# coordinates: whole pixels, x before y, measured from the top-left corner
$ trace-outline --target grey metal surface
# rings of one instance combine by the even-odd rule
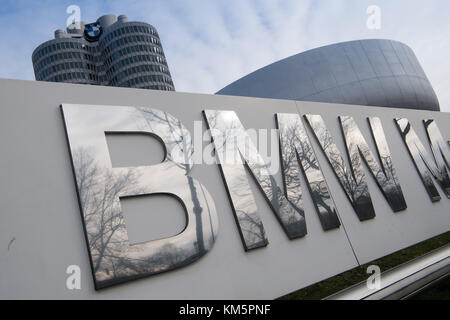
[[[310,50],[284,59],[262,68],[234,82],[216,93],[222,95],[227,95],[282,99],[336,103],[418,109],[440,111],[439,103],[435,93],[418,60],[411,48],[404,44],[393,40],[372,39],[346,42],[334,44]]]
[[[425,147],[431,150],[426,142],[427,136],[422,120],[434,118],[446,142],[450,136],[450,114],[416,110],[365,107],[281,100],[246,98],[67,84],[30,81],[0,80],[0,195],[0,298],[118,299],[268,299],[278,297],[450,230],[448,199],[443,196],[439,202],[431,202],[393,120],[399,117],[408,118]],[[205,127],[202,110],[234,110],[246,129],[276,128],[274,114],[321,114],[339,149],[346,150],[337,116],[352,116],[372,150],[376,149],[366,117],[380,117],[408,208],[400,214],[393,213],[375,181],[367,171],[367,182],[376,212],[376,218],[363,222],[359,220],[309,128],[305,126],[335,204],[342,227],[324,231],[304,178],[300,175],[308,234],[302,238],[289,240],[250,174],[247,178],[269,241],[266,247],[248,252],[243,250],[235,220],[219,169],[216,164],[196,164],[190,174],[207,188],[213,198],[220,222],[219,235],[212,250],[199,260],[182,268],[97,291],[94,287],[80,212],[60,107],[61,103],[125,106],[142,106],[162,110],[178,118],[194,137],[197,120]],[[127,232],[142,232],[131,237],[140,241],[156,239],[145,226],[153,224],[163,217],[179,226],[178,216],[165,213],[178,207],[180,216],[184,214],[181,207],[165,206],[166,201],[153,202],[149,198],[145,206],[138,205],[141,200],[127,204]],[[146,154],[138,151],[144,146],[130,137],[126,148],[117,151],[123,158],[111,160],[118,166],[128,167],[153,164],[140,158]],[[66,289],[67,269],[72,264],[81,268],[81,290]],[[283,185],[281,169],[274,177],[278,185]],[[211,139],[202,141],[204,149],[211,144]],[[148,206],[151,214],[139,211]],[[159,159],[163,161],[160,149],[156,149]],[[280,147],[276,138],[274,149]]]
[[[381,273],[381,279],[380,288],[370,289],[365,281],[325,298],[325,300],[394,300],[409,298],[431,283],[442,279],[450,273],[450,244],[412,260],[385,272]]]
[[[171,91],[175,90],[168,66],[157,30],[149,24],[142,22],[129,22],[125,15],[119,19],[114,15],[106,15],[101,17],[94,23],[89,24],[81,23],[81,29],[73,29],[74,25],[68,26],[67,33],[58,29],[54,39],[46,42],[38,46],[33,52],[32,59],[36,80],[41,81],[75,83],[153,89]],[[102,32],[98,35],[91,38],[88,31],[89,26],[93,26]]]

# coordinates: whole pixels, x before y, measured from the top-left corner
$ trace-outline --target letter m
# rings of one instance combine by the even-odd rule
[[[450,152],[448,143],[445,142],[434,120],[425,120],[423,121],[431,148],[433,156],[428,153],[421,142],[408,119],[400,118],[395,120],[414,163],[421,178],[430,197],[433,202],[439,201],[441,198],[433,182],[432,176],[436,179],[448,198],[450,198],[450,180],[447,169],[450,168]]]

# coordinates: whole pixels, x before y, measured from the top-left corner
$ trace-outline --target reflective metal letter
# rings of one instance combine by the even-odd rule
[[[212,248],[218,231],[218,219],[212,197],[205,188],[188,174],[192,166],[193,149],[190,134],[180,121],[165,112],[147,108],[103,106],[62,105],[80,205],[83,218],[95,283],[97,289],[134,279],[179,268],[191,263],[199,258]],[[187,225],[183,232],[173,237],[136,244],[130,244],[122,213],[120,198],[151,194],[166,194],[177,198],[183,205],[187,218]],[[165,161],[157,165],[128,168],[113,168],[111,162],[104,132],[129,133],[143,133],[155,136],[164,144],[166,151]]]
[[[394,212],[398,212],[407,208],[405,200],[395,170],[390,152],[381,123],[380,119],[375,117],[368,118],[378,152],[382,167],[379,166],[367,143],[353,118],[348,116],[339,116],[340,121],[346,143],[347,151],[350,161],[353,174],[356,177],[364,175],[363,169],[361,161],[361,156],[365,161],[383,194]]]
[[[434,120],[425,120],[424,123],[434,157],[434,158],[427,152],[411,125],[407,118],[395,119],[395,120],[419,174],[432,201],[439,201],[441,198],[432,180],[431,175],[435,177],[448,198],[450,198],[450,181],[446,166],[450,169],[450,153],[448,144],[446,144]]]
[[[358,217],[362,221],[375,218],[375,212],[365,179],[365,175],[363,171],[352,172],[348,170],[344,160],[325,125],[324,121],[320,115],[305,115],[305,116],[315,135],[330,164],[354,209]]]
[[[296,210],[283,194],[273,177],[269,174],[267,167],[238,118],[234,111],[223,111],[205,110],[204,114],[208,125],[210,129],[218,157],[220,166],[238,225],[245,250],[249,250],[265,246],[268,243],[262,221],[257,213],[257,208],[242,162],[242,156],[250,172],[256,181],[287,235],[291,239],[301,237],[306,234],[306,225],[302,210]]]
[[[287,198],[292,204],[298,208],[302,208],[302,195],[301,184],[299,175],[301,170],[304,174],[315,206],[321,223],[324,230],[329,230],[340,226],[340,222],[337,216],[335,205],[310,142],[303,124],[298,114],[276,114],[277,123],[279,130],[281,158],[282,158],[283,176]]]

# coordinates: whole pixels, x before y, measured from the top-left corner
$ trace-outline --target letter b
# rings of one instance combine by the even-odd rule
[[[218,219],[213,200],[205,187],[189,175],[193,163],[192,158],[193,150],[191,137],[188,131],[179,120],[164,112],[149,108],[100,106],[62,105],[80,203],[83,216],[95,281],[97,289],[130,280],[179,268],[191,263],[207,253],[212,247],[218,232]],[[187,218],[187,225],[183,232],[173,237],[130,245],[122,213],[120,198],[152,194],[166,194],[177,198],[183,205]],[[155,136],[165,145],[166,153],[164,161],[160,164],[149,166],[117,168],[112,167],[105,136],[107,132],[122,133],[141,133]]]

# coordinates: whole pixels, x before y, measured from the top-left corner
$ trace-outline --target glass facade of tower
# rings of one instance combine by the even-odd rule
[[[61,30],[55,31],[55,39],[45,42],[35,49],[32,58],[36,80],[43,81],[59,82],[140,88],[171,91],[175,90],[159,37],[155,28],[147,23],[139,22],[128,22],[126,16],[107,15],[100,18],[94,23],[88,24],[81,23],[77,28],[68,28],[67,33]]]

